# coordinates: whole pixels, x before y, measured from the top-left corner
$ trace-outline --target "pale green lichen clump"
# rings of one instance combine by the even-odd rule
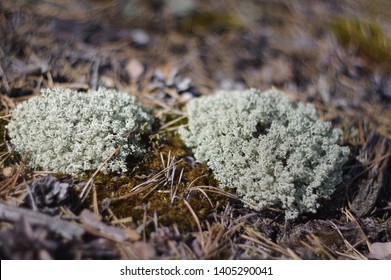
[[[147,111],[136,102],[135,98],[124,93],[120,93],[113,90],[103,89],[96,91],[80,92],[59,88],[42,90],[42,94],[19,104],[12,113],[12,118],[7,127],[12,144],[17,152],[27,157],[27,163],[34,169],[50,170],[57,172],[74,174],[96,169],[107,159],[113,156],[102,168],[102,172],[123,172],[127,171],[126,161],[128,156],[136,157],[142,155],[143,148],[140,142],[141,133],[150,130],[152,118]],[[117,150],[119,154],[113,154]]]
[[[187,103],[188,127],[182,127],[179,132],[186,145],[193,148],[195,156],[198,160],[205,161],[213,171],[221,186],[236,188],[237,195],[257,209],[273,206],[278,206],[285,210],[286,218],[291,220],[304,212],[316,212],[320,198],[329,198],[342,179],[342,166],[348,160],[349,149],[338,145],[342,132],[338,129],[333,129],[330,123],[321,121],[312,105],[293,102],[280,92],[273,90],[262,92],[253,89],[245,91],[221,91],[211,96],[194,99]]]

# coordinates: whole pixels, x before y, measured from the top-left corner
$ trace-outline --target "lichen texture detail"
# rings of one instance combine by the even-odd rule
[[[52,89],[42,90],[41,94],[17,105],[12,114],[12,118],[7,127],[12,144],[19,153],[27,158],[27,163],[34,169],[50,170],[55,172],[75,174],[96,169],[104,162],[107,162],[101,166],[103,172],[125,172],[127,168],[126,161],[128,157],[136,157],[142,155],[143,149],[141,142],[141,133],[146,132],[151,129],[152,118],[147,111],[136,102],[135,98],[126,94],[102,88],[96,91],[81,92],[60,88]]]
[[[238,196],[258,210],[273,206],[284,208],[287,219],[292,219],[305,212],[316,212],[321,198],[329,198],[335,188],[342,180],[342,167],[349,157],[349,149],[338,145],[342,135],[340,129],[333,129],[330,123],[321,121],[313,105],[294,102],[277,90],[261,91],[253,89],[245,91],[220,91],[213,95],[193,99],[187,104],[188,126],[180,128],[179,132],[186,145],[192,148],[197,159],[206,162],[213,171],[221,186],[235,188]]]

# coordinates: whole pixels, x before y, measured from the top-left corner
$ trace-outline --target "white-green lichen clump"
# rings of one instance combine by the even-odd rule
[[[139,157],[143,152],[143,147],[141,143],[141,133],[146,132],[151,129],[152,116],[136,102],[135,98],[124,93],[120,93],[113,90],[103,89],[96,91],[80,92],[59,88],[54,89],[42,90],[42,94],[19,104],[12,113],[12,118],[7,127],[12,144],[19,153],[27,158],[27,163],[34,169],[48,170],[57,172],[74,174],[98,168],[102,163],[106,161],[101,170],[105,172],[125,172],[127,168],[127,157]]]
[[[187,103],[188,127],[182,127],[179,132],[187,146],[192,147],[196,158],[206,162],[213,171],[221,186],[236,188],[237,195],[257,209],[273,206],[278,206],[285,210],[286,218],[292,219],[304,212],[316,212],[321,198],[329,198],[342,179],[342,166],[348,160],[349,149],[338,145],[342,135],[340,129],[333,129],[330,123],[321,121],[312,105],[293,102],[280,92],[273,90],[262,92],[252,89],[245,91],[221,91],[213,95],[194,99]]]

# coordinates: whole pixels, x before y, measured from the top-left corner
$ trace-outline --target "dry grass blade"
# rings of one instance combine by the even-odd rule
[[[355,217],[350,211],[346,209],[342,209],[342,213],[346,215],[347,219],[354,222],[356,224],[365,240],[366,244],[368,248],[370,251],[371,243],[368,238],[361,226],[357,219]]]
[[[11,117],[13,115],[10,113],[13,108],[15,108],[15,102],[11,98],[6,95],[2,94],[0,94],[0,109],[2,106],[2,110],[0,111],[3,116],[0,117],[2,119],[7,119]],[[0,64],[0,75],[2,78],[3,82],[6,82],[5,76],[5,73],[4,73],[2,68]],[[7,83],[3,83],[3,84],[6,88],[8,86]],[[1,58],[1,54],[0,55]]]
[[[159,172],[160,174],[157,174],[153,176],[153,177],[142,183],[137,185],[130,190],[129,193],[110,199],[113,202],[119,201],[130,198],[131,197],[140,193],[144,192],[152,187],[155,189],[159,186],[164,183],[164,179],[160,178],[161,172]]]
[[[201,246],[202,251],[205,251],[205,247],[206,247],[205,241],[202,229],[200,221],[197,215],[191,206],[186,200],[182,198],[182,200],[186,206],[189,210],[195,221],[199,231],[199,238]]]
[[[3,197],[8,195],[10,191],[11,190],[15,187],[21,174],[23,174],[25,168],[24,159],[22,159],[20,163],[14,168],[12,170],[12,175],[1,182],[0,191],[0,196]]]
[[[206,230],[205,234],[207,237],[205,241],[205,246],[204,246],[202,258],[205,259],[209,259],[215,257],[213,256],[218,256],[219,252],[223,249],[224,249],[224,245],[228,243],[229,239],[224,236],[224,229],[222,225],[218,223],[213,223],[211,226],[208,222],[207,225],[207,232]]]
[[[176,182],[176,186],[174,186],[175,177],[178,163],[182,162],[182,159],[178,160],[177,161],[175,157],[171,157],[170,151],[167,157],[167,160],[165,160],[163,154],[160,154],[161,159],[162,163],[162,170],[161,170],[146,181],[133,187],[128,193],[119,197],[113,198],[111,200],[112,202],[121,200],[126,199],[135,195],[141,193],[148,191],[144,196],[145,199],[148,195],[152,192],[161,187],[170,186],[170,192],[172,193],[176,192],[176,188],[180,183],[183,173],[183,171],[181,171],[179,179],[180,180]],[[171,200],[173,201],[174,196],[171,196]]]
[[[166,123],[162,126],[161,125],[160,131],[165,131],[166,129],[171,127],[172,125],[177,123],[185,119],[186,119],[187,116],[180,116],[180,117]],[[174,127],[174,128],[178,128],[176,127],[178,126]]]
[[[196,187],[194,187],[190,189],[187,196],[189,196],[192,191],[195,190],[200,192],[208,201],[211,207],[213,208],[214,206],[211,200],[207,194],[203,189]]]
[[[247,246],[248,249],[256,249],[254,250],[262,252],[262,255],[265,255],[270,258],[275,258],[273,255],[276,253],[280,254],[282,258],[295,259],[300,259],[300,257],[295,253],[291,250],[283,247],[277,244],[270,240],[252,227],[246,226],[244,229],[244,233],[242,236],[244,239],[252,242],[258,246],[250,247]]]
[[[96,186],[93,183],[92,188],[92,201],[93,211],[95,215],[99,215],[99,210],[97,194]]]
[[[8,158],[11,156],[11,151],[9,150],[0,154],[0,166],[4,165],[3,164],[7,159]],[[5,142],[4,144],[2,144],[0,145],[0,149],[3,149],[4,146],[6,146]]]
[[[12,114],[7,114],[9,115],[0,116],[0,119],[5,120],[7,120],[11,118]]]
[[[338,252],[335,253],[339,254],[339,255],[347,257],[351,259],[363,260],[367,260],[367,258],[363,255],[352,245],[346,239],[339,229],[337,225],[331,221],[329,221],[331,225],[335,228],[338,233],[343,240],[344,243],[348,249],[349,254]]]
[[[176,196],[177,191],[182,179],[183,174],[184,170],[185,169],[181,169],[181,170],[178,181],[175,185],[174,182],[174,175],[172,178],[170,189],[170,201],[171,205],[172,205]]]
[[[322,242],[318,237],[312,234],[310,234],[306,236],[306,237],[309,243],[308,243],[304,241],[300,241],[300,243],[316,254],[319,255],[323,256],[327,259],[334,260],[336,259],[332,253]]]
[[[218,194],[241,202],[251,208],[255,209],[258,207],[246,201],[239,198],[234,194],[227,192],[220,188],[219,187],[209,186],[203,185],[205,186],[196,186],[188,188],[188,190],[189,192],[195,190],[199,191],[203,193],[209,192]]]
[[[116,148],[112,153],[112,154],[101,163],[96,170],[89,179],[83,188],[79,196],[80,197],[83,202],[88,195],[88,194],[91,189],[93,182],[95,176],[99,173],[106,163],[120,152],[120,148]]]

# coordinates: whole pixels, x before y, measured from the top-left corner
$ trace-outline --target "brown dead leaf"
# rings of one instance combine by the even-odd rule
[[[126,70],[129,76],[132,80],[138,80],[138,79],[144,72],[145,68],[144,66],[139,60],[135,59],[131,59],[126,65]]]
[[[370,252],[368,256],[369,258],[376,259],[384,259],[391,260],[391,242],[387,242],[383,243],[379,242],[374,242],[376,243],[372,243],[370,247]]]

